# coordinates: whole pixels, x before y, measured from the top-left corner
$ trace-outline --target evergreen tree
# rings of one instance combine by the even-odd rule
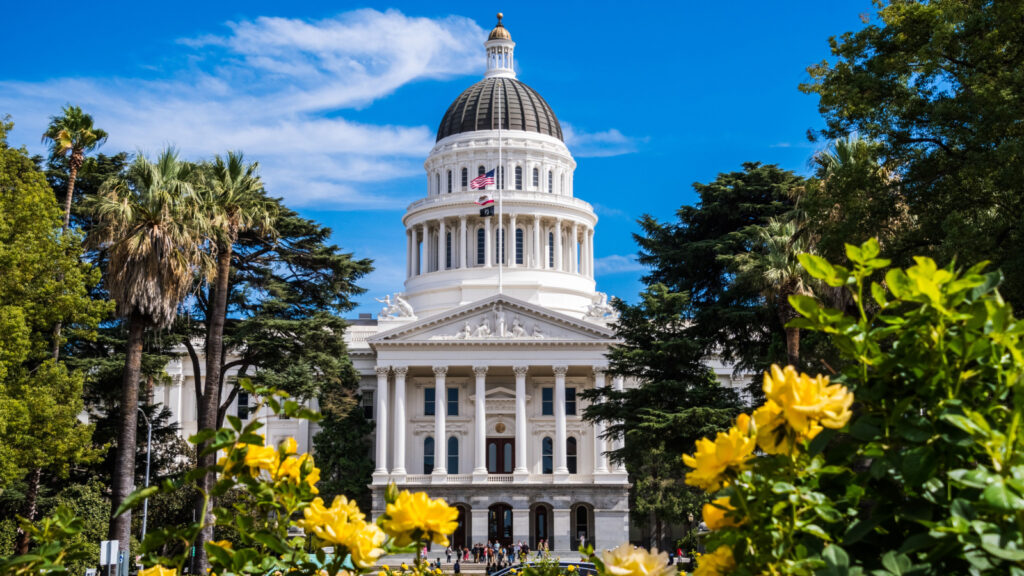
[[[318,485],[322,496],[327,503],[339,494],[357,502],[361,509],[368,511],[371,507],[369,486],[374,468],[371,456],[374,425],[365,417],[362,406],[355,402],[343,402],[338,406],[332,406],[329,402],[320,404],[324,419],[319,422],[320,430],[314,438],[316,462],[321,471],[321,479]]]

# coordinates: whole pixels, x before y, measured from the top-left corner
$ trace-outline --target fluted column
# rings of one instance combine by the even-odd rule
[[[553,366],[555,377],[555,391],[554,406],[556,434],[555,445],[555,455],[556,456],[554,475],[568,475],[566,448],[567,435],[566,430],[565,399],[565,378],[568,368],[567,366]]]
[[[430,272],[430,255],[431,249],[429,243],[428,225],[425,221],[422,225],[422,239],[423,245],[422,256],[423,262],[421,262],[421,273],[424,274]]]
[[[514,474],[528,476],[527,457],[527,445],[526,382],[527,366],[513,366],[515,377],[515,426],[515,465]]]
[[[620,393],[624,388],[624,380],[623,376],[617,375],[613,376],[612,383],[613,390]],[[614,442],[615,448],[620,449],[624,447],[624,438],[620,436]],[[620,461],[619,463],[614,464],[613,469],[617,472],[623,472],[626,470]]]
[[[440,219],[439,222],[438,247],[437,256],[437,270],[446,270],[446,227],[444,219]]]
[[[419,253],[419,244],[418,231],[415,225],[410,227],[412,238],[412,275],[414,276],[421,273]]]
[[[473,370],[475,377],[475,423],[474,450],[475,454],[473,475],[476,482],[485,481],[488,473],[486,458],[486,379],[487,366],[474,366]]]
[[[587,264],[588,272],[588,276],[592,278],[594,277],[594,236],[595,232],[593,228],[588,228],[588,259]]]
[[[388,428],[388,375],[390,370],[389,366],[376,366],[377,380],[376,432],[376,467],[373,475],[386,478],[388,473],[387,462]]]
[[[467,264],[467,253],[468,249],[467,236],[467,219],[465,215],[460,218],[460,231],[459,262],[459,268],[462,269],[466,268]]]
[[[563,271],[562,232],[562,219],[557,219],[554,234],[555,243],[554,256],[554,265],[556,270]]]
[[[447,366],[434,366],[433,371],[435,375],[435,458],[433,475],[443,477],[447,475],[446,466],[446,449],[447,445],[446,428],[446,380]]]
[[[406,232],[407,240],[407,279],[412,276],[412,236],[408,228]]]
[[[403,366],[397,366],[393,368],[395,376],[394,425],[394,457],[392,474],[403,476],[407,474],[405,466],[405,450],[406,442],[405,431],[406,417],[405,413],[406,405],[406,375],[409,367]]]
[[[595,442],[595,459],[594,474],[608,473],[606,461],[606,441],[603,437],[604,429],[603,423],[599,422],[595,422],[593,426]],[[594,378],[594,385],[595,389],[599,390],[605,387],[606,383],[605,371],[608,369],[604,366],[593,366]]]
[[[488,217],[484,219],[485,224],[484,251],[484,267],[492,267],[493,261],[493,253],[492,228],[492,218]]]
[[[513,268],[516,267],[516,219],[514,214],[510,214],[508,227],[506,231],[506,253],[507,263],[509,268]]]
[[[570,246],[571,250],[570,261],[570,272],[578,274],[579,272],[579,242],[577,234],[578,234],[578,223],[574,221],[572,224],[571,233],[571,239]]]
[[[542,260],[543,244],[541,240],[541,235],[542,231],[541,226],[541,220],[540,215],[534,215],[533,234],[533,243],[534,263],[533,265],[535,269],[544,269],[544,261]]]

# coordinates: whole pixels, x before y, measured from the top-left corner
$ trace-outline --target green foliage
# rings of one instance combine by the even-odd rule
[[[24,527],[32,536],[33,540],[39,544],[27,554],[0,559],[0,573],[4,576],[40,575],[60,576],[71,573],[68,568],[76,563],[86,560],[89,556],[84,542],[78,538],[83,530],[83,521],[66,508],[59,508],[54,515],[45,518],[36,525],[25,523]]]
[[[364,415],[362,406],[355,404],[344,404],[340,407],[329,407],[321,403],[325,415],[320,424],[320,430],[314,437],[314,448],[321,474],[320,491],[325,501],[331,501],[336,495],[344,495],[350,500],[357,502],[362,509],[371,509],[369,486],[374,466],[371,456],[373,425]],[[339,409],[343,410],[340,414],[335,411]]]

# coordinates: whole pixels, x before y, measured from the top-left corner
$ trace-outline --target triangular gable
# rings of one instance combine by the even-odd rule
[[[395,343],[508,343],[513,344],[555,342],[615,342],[615,333],[603,326],[581,320],[504,295],[496,295],[426,318],[410,322],[366,339],[372,345]]]

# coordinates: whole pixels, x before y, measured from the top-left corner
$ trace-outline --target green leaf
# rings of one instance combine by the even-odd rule
[[[1019,496],[1003,482],[1001,478],[983,490],[982,495],[982,501],[989,506],[1001,510],[1011,512],[1024,510],[1024,499]]]
[[[121,515],[129,509],[134,507],[140,502],[156,493],[160,490],[160,485],[152,485],[135,491],[128,495],[115,512],[114,516],[117,517]]]
[[[824,280],[836,277],[836,270],[826,259],[819,256],[807,253],[802,253],[797,256],[799,261],[812,277]]]
[[[812,319],[816,318],[821,307],[818,301],[812,297],[804,295],[792,295],[788,297],[789,304],[799,313],[803,316]]]

